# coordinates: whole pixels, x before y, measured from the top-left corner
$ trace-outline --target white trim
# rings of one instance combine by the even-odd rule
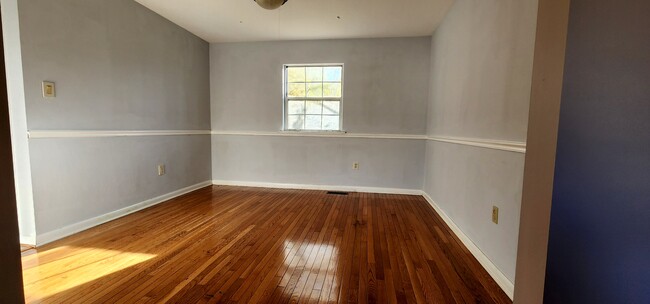
[[[22,234],[20,237],[20,243],[24,245],[26,245],[35,246],[36,242],[36,237],[32,235],[28,236],[24,236]]]
[[[376,187],[341,186],[331,185],[320,185],[300,184],[278,183],[257,182],[243,181],[213,180],[213,185],[230,186],[252,187],[261,188],[291,189],[308,190],[319,190],[334,191],[357,192],[371,193],[392,194],[417,195],[421,195],[423,191],[412,189],[384,188]]]
[[[355,138],[378,139],[398,139],[421,140],[426,140],[426,135],[389,134],[374,134],[350,133],[334,131],[330,132],[296,131],[267,132],[251,131],[212,131],[211,134],[214,135],[239,136],[263,136],[286,137],[311,137],[334,138]]]
[[[36,236],[36,243],[38,247],[77,233],[139,211],[164,202],[185,194],[210,185],[213,184],[209,181],[200,183],[166,194],[156,197],[134,205],[86,220],[49,232]]]
[[[8,104],[13,162],[13,172],[19,230],[21,234],[21,242],[32,246],[35,242],[36,226],[34,207],[33,178],[29,142],[25,135],[28,130],[27,121],[24,75],[23,68],[24,62],[20,34],[18,0],[3,0],[1,13],[3,26],[2,33],[4,40],[4,55],[4,59],[6,71],[6,85],[8,100]]]
[[[433,141],[463,145],[500,150],[521,153],[526,153],[526,142],[505,141],[501,140],[477,139],[469,138],[451,137],[437,136],[427,137],[428,140]]]
[[[453,232],[462,242],[489,274],[512,301],[514,294],[514,285],[498,268],[454,222],[435,202],[426,192],[422,191],[421,194],[424,197],[450,228]]]
[[[522,142],[498,140],[455,137],[445,136],[433,136],[429,137],[425,135],[401,134],[379,134],[357,133],[348,133],[344,131],[333,131],[329,132],[325,131],[321,132],[315,131],[284,131],[274,132],[252,131],[212,131],[211,135],[238,136],[262,136],[285,137],[310,137],[333,138],[353,138],[376,139],[397,139],[420,140],[426,140],[478,147],[520,153],[526,153],[526,143]]]
[[[391,139],[414,140],[426,140],[486,148],[521,153],[526,153],[526,142],[521,142],[484,139],[438,136],[427,137],[426,135],[400,134],[379,134],[357,133],[349,133],[342,131],[323,132],[303,131],[287,131],[271,132],[249,131],[219,131],[197,130],[157,130],[123,131],[118,130],[100,131],[58,130],[32,130],[27,132],[28,138],[33,139],[62,138],[91,138],[114,137],[157,136],[207,135],[244,136],[300,137],[338,138],[363,139]]]
[[[31,130],[27,132],[28,138],[33,139],[58,138],[90,138],[113,137],[123,137],[146,136],[168,136],[191,135],[210,135],[212,131],[206,130],[137,130],[133,131],[119,130],[95,131],[67,130]]]
[[[287,112],[288,108],[288,101],[292,99],[295,100],[302,100],[299,98],[289,98],[287,85],[288,85],[288,68],[295,67],[306,67],[304,68],[313,67],[341,67],[341,98],[328,98],[331,100],[338,100],[340,105],[339,118],[339,131],[344,130],[343,119],[343,111],[342,111],[344,103],[345,79],[345,63],[312,63],[310,64],[283,64],[283,87],[283,123],[282,130],[287,131],[308,131],[306,130],[293,130],[287,128],[287,122],[288,116]],[[321,100],[329,99],[324,97],[320,99]],[[319,100],[319,99],[312,99],[315,100]],[[325,83],[323,78],[323,83]]]

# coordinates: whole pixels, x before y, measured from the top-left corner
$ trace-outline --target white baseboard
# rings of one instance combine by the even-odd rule
[[[21,235],[20,238],[20,243],[24,245],[28,245],[35,246],[36,244],[36,237],[32,235],[31,236],[27,236]]]
[[[430,204],[450,228],[456,236],[457,236],[489,274],[512,301],[514,294],[514,285],[498,268],[474,243],[453,221],[434,201],[426,192],[422,191],[421,194]]]
[[[369,187],[347,186],[323,185],[297,184],[279,183],[258,182],[242,181],[214,180],[213,185],[234,186],[266,188],[288,189],[311,190],[343,191],[348,192],[361,192],[370,193],[393,194],[416,195],[421,195],[423,191],[412,189],[384,188],[378,187]]]
[[[41,246],[85,230],[136,212],[161,203],[182,195],[207,186],[212,185],[211,181],[208,181],[197,184],[154,198],[145,201],[131,206],[74,224],[49,232],[36,236],[36,245]]]

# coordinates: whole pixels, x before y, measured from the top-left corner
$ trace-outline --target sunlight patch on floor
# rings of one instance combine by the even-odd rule
[[[64,258],[48,257],[48,252],[38,254],[43,257],[31,261],[33,265],[23,270],[26,298],[30,301],[44,299],[79,286],[90,283],[103,277],[149,260],[158,256],[151,254],[127,252],[97,248],[79,248],[66,246],[66,248],[57,248],[57,254],[64,255]]]

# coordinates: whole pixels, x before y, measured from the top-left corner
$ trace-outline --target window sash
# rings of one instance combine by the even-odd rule
[[[283,68],[283,130],[288,131],[321,132],[341,132],[343,129],[343,109],[344,77],[344,64],[286,64]],[[299,115],[304,117],[308,114],[288,114],[288,105],[289,101],[334,101],[339,102],[339,115],[321,113],[321,122],[323,117],[332,117],[339,116],[338,130],[325,130],[321,124],[321,129],[306,129],[303,122],[303,129],[294,129],[289,127],[288,119],[290,115],[293,116]],[[301,68],[313,67],[319,67],[323,68],[332,67],[341,67],[341,81],[318,81],[290,82],[288,78],[288,68]],[[293,83],[304,83],[341,84],[341,97],[289,97],[288,94],[289,93],[288,86]]]
[[[291,101],[291,100],[295,100],[302,101],[302,100],[309,101],[342,101],[342,98],[338,98],[326,97],[323,98],[319,97],[286,97],[286,100]]]

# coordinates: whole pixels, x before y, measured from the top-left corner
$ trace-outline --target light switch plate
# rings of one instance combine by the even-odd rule
[[[48,98],[52,98],[56,97],[55,84],[54,82],[47,81],[43,81],[42,83],[43,97]]]

